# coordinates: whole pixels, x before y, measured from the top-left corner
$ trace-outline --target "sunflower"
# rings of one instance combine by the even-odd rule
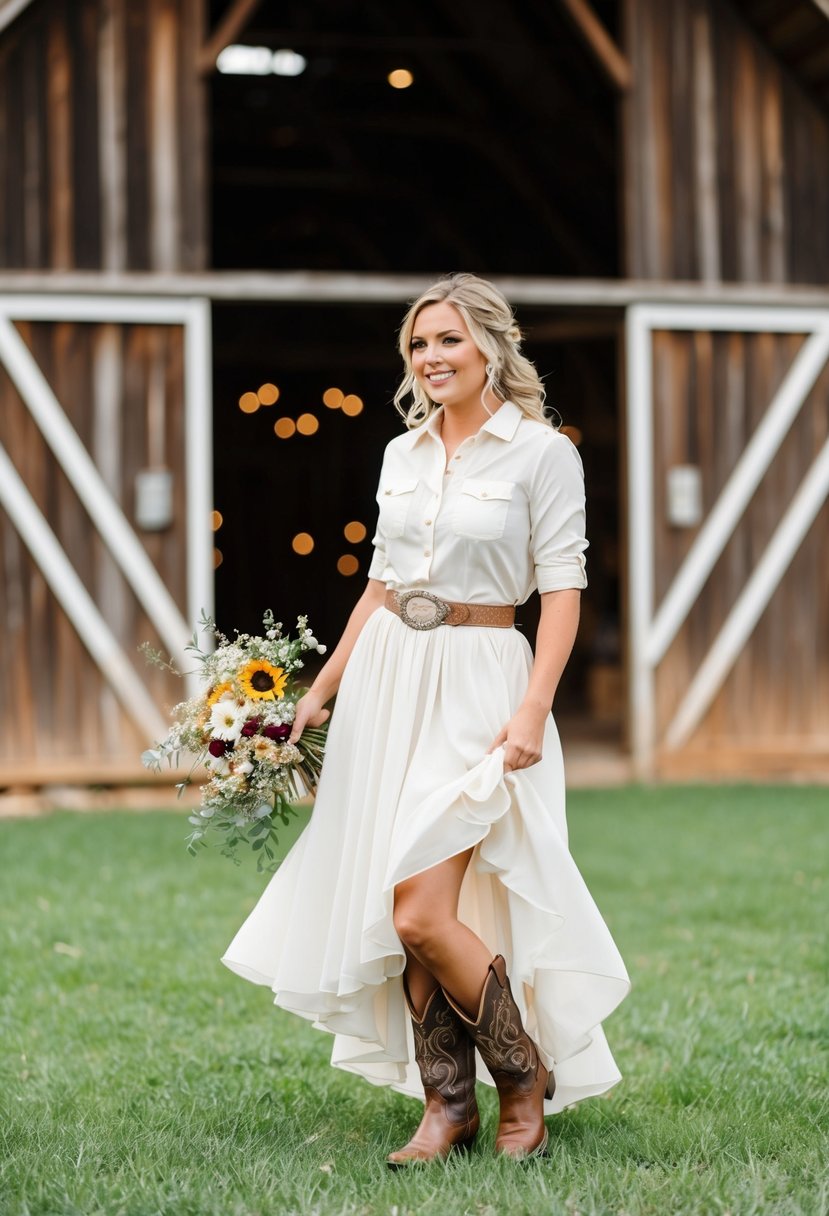
[[[287,676],[283,669],[272,665],[264,659],[256,659],[250,661],[239,673],[239,681],[247,697],[254,700],[272,700],[282,698],[287,680]]]
[[[222,698],[225,693],[232,692],[232,684],[228,682],[224,682],[215,686],[210,693],[207,699],[207,705],[211,707]]]

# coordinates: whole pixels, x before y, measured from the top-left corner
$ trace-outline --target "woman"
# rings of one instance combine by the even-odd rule
[[[408,429],[387,445],[378,492],[379,518],[368,582],[337,647],[298,706],[291,739],[330,716],[325,704],[338,692],[313,817],[222,959],[235,972],[272,988],[276,1002],[335,1035],[332,1064],[426,1100],[422,1121],[408,1144],[387,1158],[392,1167],[446,1157],[453,1148],[470,1146],[478,1130],[475,1077],[497,1086],[501,1106],[495,1151],[516,1158],[545,1152],[545,1116],[611,1087],[620,1078],[600,1024],[630,990],[625,966],[567,848],[562,757],[550,706],[577,633],[580,589],[585,586],[583,477],[578,451],[546,420],[540,378],[523,353],[510,307],[492,283],[463,273],[439,281],[410,307],[399,336],[406,374],[395,400]],[[537,587],[542,599],[536,654],[513,625],[514,609]]]

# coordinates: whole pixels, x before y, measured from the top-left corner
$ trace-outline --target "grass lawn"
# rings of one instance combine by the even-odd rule
[[[267,880],[250,863],[238,868],[214,852],[187,857],[183,814],[58,814],[43,819],[0,823],[2,914],[0,936],[0,1213],[29,1214],[228,1216],[254,1214],[533,1214],[807,1214],[829,1212],[829,1087],[827,1005],[827,878],[829,790],[737,786],[578,791],[570,795],[571,847],[628,963],[634,990],[605,1026],[624,1079],[614,1092],[550,1119],[551,1156],[521,1167],[491,1156],[495,1095],[481,1087],[485,1129],[470,1157],[415,1172],[392,1173],[383,1166],[384,1153],[404,1142],[419,1116],[419,1103],[329,1068],[330,1038],[271,1006],[270,993],[232,975],[217,960]]]

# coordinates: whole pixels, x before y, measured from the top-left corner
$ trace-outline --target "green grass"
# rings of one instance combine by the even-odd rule
[[[522,1167],[492,1158],[495,1102],[487,1086],[481,1095],[486,1128],[470,1158],[402,1174],[385,1170],[384,1154],[404,1141],[420,1115],[418,1103],[329,1068],[330,1038],[271,1006],[270,993],[230,974],[217,960],[266,882],[251,863],[238,869],[215,853],[186,857],[182,814],[60,814],[38,820],[1,823],[2,913],[0,968],[0,1213],[28,1214],[247,1216],[254,1213],[357,1214],[615,1214],[819,1215],[829,1210],[826,944],[829,790],[740,786],[582,791],[570,796],[571,847],[629,965],[634,990],[605,1026],[624,1079],[613,1093],[551,1119],[551,1157]]]

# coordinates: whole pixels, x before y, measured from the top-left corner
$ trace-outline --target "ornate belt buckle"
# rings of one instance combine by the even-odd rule
[[[409,591],[396,594],[401,620],[411,628],[419,630],[431,630],[442,624],[450,612],[450,607],[447,603],[428,591]]]

